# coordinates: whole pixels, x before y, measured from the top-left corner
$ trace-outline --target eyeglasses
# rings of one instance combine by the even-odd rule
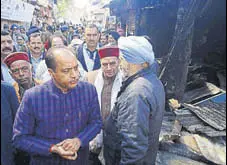
[[[13,69],[10,70],[12,74],[19,74],[20,73],[20,69],[23,73],[25,73],[29,71],[29,67],[27,66],[22,67],[17,69],[15,69],[11,70]]]
[[[103,63],[105,62],[101,63],[104,68],[107,68],[109,64],[110,67],[112,67],[116,66],[117,62],[115,61],[108,63]]]

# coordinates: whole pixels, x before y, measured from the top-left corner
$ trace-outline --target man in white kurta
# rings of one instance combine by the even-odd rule
[[[112,47],[105,47],[101,49],[97,50],[100,57],[101,63],[101,69],[95,71],[89,72],[87,74],[85,79],[89,82],[93,84],[96,88],[98,95],[99,102],[104,126],[105,129],[105,121],[106,119],[109,115],[113,107],[116,100],[117,95],[120,89],[122,82],[122,75],[120,71],[119,73],[119,48],[115,46],[110,46]],[[100,152],[103,142],[103,134],[101,130],[101,133],[96,136],[90,143],[90,160],[92,165],[97,164],[98,158],[97,158]]]

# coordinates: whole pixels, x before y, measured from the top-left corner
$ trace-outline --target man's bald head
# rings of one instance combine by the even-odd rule
[[[74,56],[76,58],[73,53],[70,49],[64,46],[60,47],[54,47],[49,49],[47,53],[45,58],[45,62],[47,66],[47,68],[49,68],[53,70],[54,71],[56,71],[57,64],[56,61],[56,57],[59,56],[67,56],[65,55]]]

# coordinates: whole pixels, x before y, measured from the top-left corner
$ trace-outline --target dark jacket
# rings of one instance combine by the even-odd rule
[[[85,60],[83,52],[83,47],[84,43],[80,45],[77,50],[77,58],[80,62],[82,65],[84,70],[88,72],[87,66]],[[101,66],[100,59],[97,51],[96,57],[94,63],[93,71],[94,70],[96,70],[100,68]]]
[[[127,79],[123,84],[119,93],[118,94],[117,101],[114,108],[106,122],[104,124],[106,128],[104,130],[104,157],[107,165],[130,165],[154,165],[158,149],[159,139],[165,105],[165,97],[164,88],[161,82],[157,77],[156,72],[156,67],[153,66],[142,70]]]
[[[16,163],[14,162],[15,156],[15,150],[12,146],[12,136],[13,124],[16,112],[19,105],[19,103],[13,86],[8,83],[4,82],[1,82],[1,133],[1,164],[4,165],[13,165]]]

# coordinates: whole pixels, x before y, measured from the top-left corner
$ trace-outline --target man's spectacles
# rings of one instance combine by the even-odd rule
[[[12,74],[19,74],[20,73],[20,69],[23,73],[25,73],[29,71],[29,67],[27,66],[22,67],[17,69],[12,69],[10,70]]]

